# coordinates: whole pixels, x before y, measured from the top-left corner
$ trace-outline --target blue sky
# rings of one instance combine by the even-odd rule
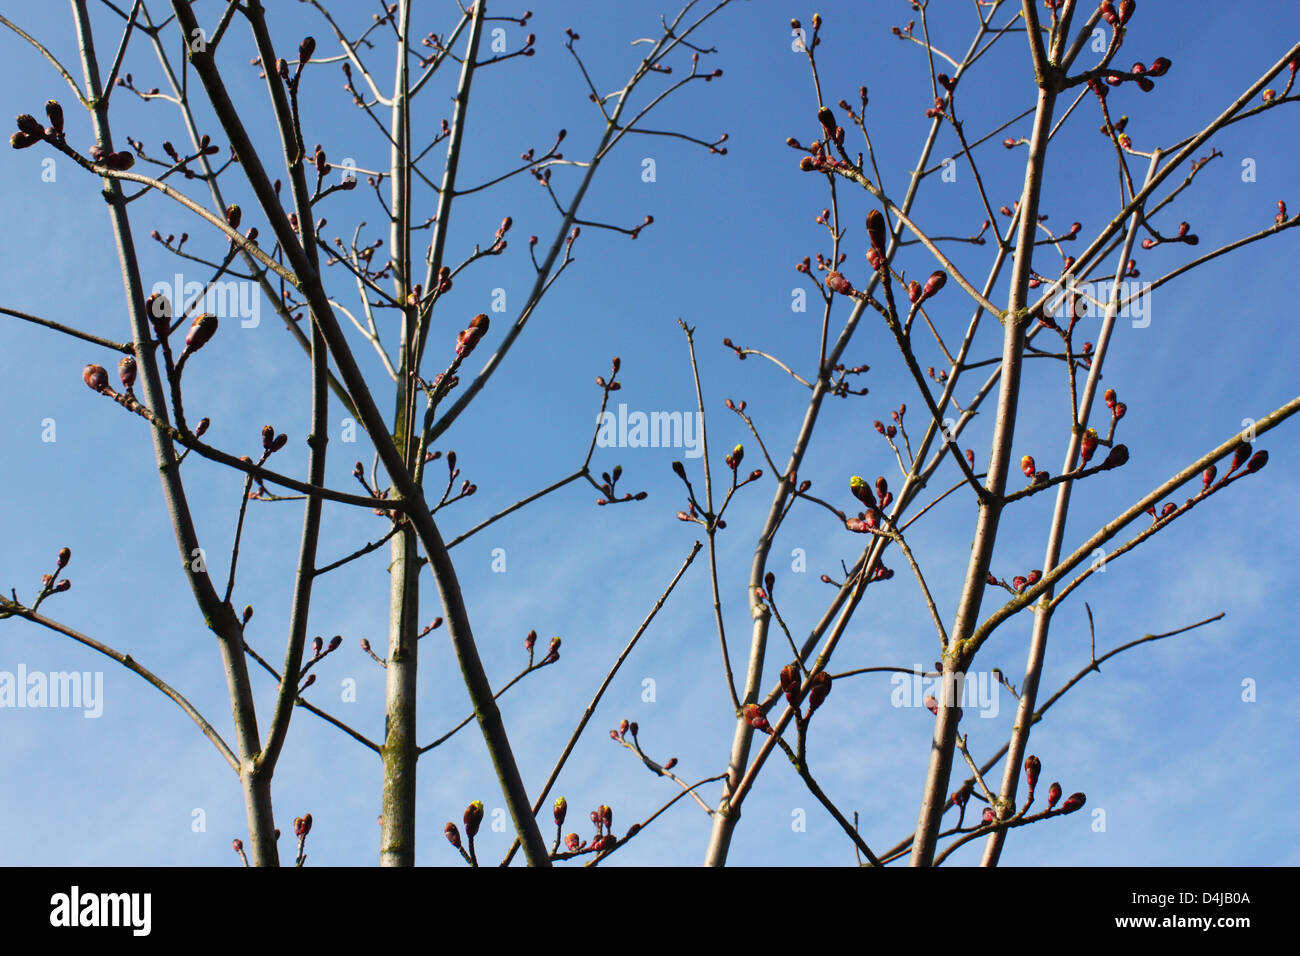
[[[738,440],[758,466],[757,447],[722,401],[744,399],[772,453],[783,461],[807,404],[805,391],[768,362],[735,360],[720,339],[769,350],[808,374],[817,355],[817,312],[791,312],[796,262],[828,247],[815,217],[827,201],[823,177],[800,173],[784,138],[814,139],[816,106],[805,58],[791,51],[789,19],[813,10],[757,0],[726,8],[702,33],[724,78],[676,93],[652,125],[710,138],[728,132],[726,157],[659,136],[625,140],[600,171],[582,217],[630,225],[656,217],[636,241],[592,229],[499,374],[444,440],[479,493],[438,515],[448,538],[577,468],[584,456],[611,356],[623,357],[621,401],[632,411],[690,411],[696,402],[678,316],[696,327],[714,467]],[[1086,599],[1095,614],[1098,650],[1225,612],[1222,622],[1112,659],[1055,707],[1031,738],[1046,780],[1089,794],[1085,813],[1015,831],[1002,858],[1007,864],[1300,864],[1294,814],[1297,669],[1297,422],[1264,436],[1269,468],[1208,502],[1088,583],[1056,616],[1042,686],[1049,693],[1087,664]],[[145,427],[80,384],[80,368],[114,355],[2,315],[0,585],[29,600],[62,545],[72,548],[71,588],[41,610],[145,662],[228,733],[229,705],[218,654],[180,572]],[[67,709],[0,709],[0,819],[7,820],[0,861],[15,864],[234,865],[230,838],[246,835],[241,793],[228,766],[178,709],[133,674],[49,631],[12,619],[0,625],[0,672],[102,671],[103,716]],[[524,634],[563,635],[562,659],[503,697],[502,711],[530,792],[539,787],[596,685],[688,552],[698,527],[674,520],[683,503],[669,448],[601,448],[595,471],[624,467],[623,487],[650,493],[642,504],[596,509],[592,489],[574,484],[454,550],[480,650],[498,686],[525,664]],[[1076,490],[1067,548],[1199,454],[1296,394],[1293,273],[1296,231],[1211,263],[1155,293],[1148,327],[1119,322],[1104,376],[1129,408],[1119,432],[1132,461]],[[574,829],[587,836],[586,811],[610,803],[620,834],[675,793],[606,736],[622,717],[638,721],[647,751],[693,781],[723,770],[732,732],[702,554],[611,686],[559,783]],[[569,25],[600,88],[621,85],[668,2],[536,4],[537,55],[483,71],[476,81],[464,182],[487,180],[567,127],[566,156],[585,157],[598,133],[598,117],[562,41]],[[116,339],[128,338],[120,274],[98,181],[59,156],[53,183],[41,180],[44,146],[0,153],[8,228],[0,232],[1,302]],[[1165,55],[1174,66],[1149,95],[1124,85],[1109,97],[1140,149],[1199,130],[1295,41],[1300,15],[1286,2],[1248,2],[1221,8],[1142,0],[1119,63]],[[903,839],[914,825],[932,722],[925,709],[892,707],[887,676],[840,681],[810,735],[813,773],[878,849]],[[868,84],[870,129],[889,193],[900,198],[927,127],[928,81],[920,48],[888,35],[914,15],[903,3],[822,3],[821,83],[831,104]],[[236,454],[255,454],[264,422],[291,436],[277,467],[306,469],[306,361],[266,306],[256,329],[228,321],[186,374],[187,413],[212,417],[211,442]],[[274,782],[277,820],[312,812],[311,864],[367,865],[377,860],[380,763],[371,752],[299,710]],[[1289,103],[1213,138],[1222,153],[1156,222],[1167,233],[1187,219],[1205,251],[1269,224],[1279,197],[1295,209],[1297,126]],[[377,741],[383,734],[383,672],[358,649],[361,637],[382,648],[387,628],[386,548],[322,579],[309,633],[345,637],[307,696]],[[828,402],[801,475],[843,509],[849,474],[900,476],[871,422],[906,401],[916,435],[922,405],[882,323],[865,320],[844,359],[870,365],[868,397]],[[532,282],[525,237],[551,235],[557,217],[529,176],[458,206],[450,244],[461,255],[512,215],[509,250],[458,279],[428,353],[449,358],[456,332],[502,288],[513,310]],[[730,858],[735,864],[853,864],[853,848],[781,759],[771,761],[746,805]],[[235,602],[256,606],[248,641],[273,662],[282,658],[302,509],[297,502],[251,505]],[[1086,241],[1117,208],[1114,160],[1088,99],[1050,148],[1043,211],[1058,230],[1079,219]],[[901,555],[889,553],[894,580],[868,591],[831,668],[933,663],[935,634]],[[481,738],[472,726],[420,761],[417,862],[458,865],[440,830],[474,798],[500,808]],[[832,593],[817,577],[854,558],[861,542],[806,506],[780,532],[770,564],[783,617],[806,633]],[[388,150],[343,92],[337,67],[318,67],[305,80],[306,141],[378,169]],[[1007,39],[958,88],[968,134],[981,135],[1033,103],[1024,39]],[[909,535],[947,625],[951,622],[975,515],[971,500],[953,495]],[[736,660],[748,645],[745,585],[756,532],[771,500],[770,476],[737,496],[719,541],[724,609]],[[85,151],[91,129],[66,85],[31,48],[4,31],[0,94],[8,113],[37,113],[51,96],[66,106],[69,142]],[[1014,452],[1059,467],[1068,413],[1060,369],[1027,362]],[[149,230],[191,234],[190,246],[216,256],[225,245],[173,203],[151,197],[130,206],[146,283],[205,275],[148,240]],[[215,566],[224,569],[242,482],[231,472],[193,457],[184,471],[200,534]],[[684,800],[609,863],[690,865],[702,859],[710,821]],[[470,710],[442,631],[421,642],[420,739],[433,739]],[[1040,566],[1051,505],[1044,494],[1009,511],[993,566],[1005,578]],[[985,218],[965,166],[952,184],[928,179],[915,215],[941,234],[971,234]],[[276,143],[245,28],[236,19],[224,54],[245,121],[268,150]],[[175,108],[116,94],[116,137],[183,141]],[[3,3],[4,12],[71,66],[76,51],[66,6]],[[1025,156],[996,142],[1030,131],[1024,119],[979,152],[993,206],[1016,199]],[[383,519],[327,504],[320,555],[328,561],[383,533]],[[326,235],[377,237],[380,211],[365,189],[325,200]],[[1023,616],[1002,627],[976,662],[1020,682],[1031,622]],[[848,278],[865,284],[864,194],[840,186]],[[326,26],[298,4],[273,7],[276,41],[289,57],[307,32],[328,49]],[[1003,695],[998,717],[964,721],[976,757],[1005,741],[1015,702]],[[333,405],[329,485],[345,489],[365,446],[344,443]],[[930,312],[950,340],[963,330],[970,306],[952,282]],[[974,28],[970,4],[954,4],[934,42],[959,54]],[[451,109],[446,78],[417,100],[416,120],[428,135]],[[1174,245],[1137,254],[1144,280],[1185,262],[1188,247]],[[138,87],[165,86],[151,50],[140,44],[125,59]],[[94,9],[101,62],[117,47],[117,18]],[[960,442],[986,460],[992,414],[984,413]],[[951,251],[971,276],[986,274],[989,246]],[[224,189],[266,233],[250,193],[230,178]],[[921,278],[935,265],[914,246],[896,264]],[[479,843],[490,860],[509,843],[489,819]],[[448,29],[445,9],[416,16],[420,31]],[[264,727],[275,688],[255,676]],[[352,309],[355,287],[337,274],[330,289]],[[361,342],[355,352],[380,382],[381,365]],[[985,328],[975,354],[994,355],[1000,342]],[[225,149],[217,123],[200,108],[201,128]],[[421,618],[441,614],[426,578]],[[979,841],[953,855],[955,865],[977,862]],[[340,682],[353,679],[358,700],[339,701]],[[935,158],[958,148],[945,129]],[[494,329],[469,369],[500,339]],[[768,681],[785,660],[774,648]],[[922,365],[940,357],[923,341]]]

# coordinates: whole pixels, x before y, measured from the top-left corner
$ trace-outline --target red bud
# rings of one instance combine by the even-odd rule
[[[31,114],[19,114],[16,118],[16,125],[20,131],[38,140],[44,137],[44,128]]]
[[[218,328],[219,322],[217,316],[211,313],[204,313],[194,318],[191,328],[186,337],[185,353],[194,353],[203,347],[213,336]]]
[[[1251,446],[1245,442],[1240,442],[1234,449],[1234,454],[1232,464],[1229,472],[1234,471],[1246,462],[1251,453]]]
[[[124,356],[119,363],[119,376],[124,388],[129,389],[134,385],[137,377],[137,364],[134,356]]]
[[[927,299],[931,297],[941,290],[946,283],[947,279],[946,273],[942,271],[935,271],[926,282],[924,286],[922,295],[923,299]]]
[[[57,134],[62,134],[64,127],[64,114],[61,105],[56,101],[52,99],[46,102],[45,108],[52,130]]]
[[[1118,444],[1112,447],[1102,465],[1103,469],[1110,469],[1121,466],[1126,463],[1129,457],[1129,453],[1127,447],[1122,444]]]
[[[866,225],[871,249],[881,256],[885,254],[886,230],[886,225],[884,217],[878,209],[871,209],[868,213],[866,219]]]
[[[484,804],[480,801],[473,801],[466,809],[464,813],[463,820],[468,837],[471,839],[477,834],[484,816]]]
[[[1063,814],[1071,813],[1082,807],[1086,801],[1086,795],[1080,792],[1076,792],[1067,797],[1061,807],[1059,812]]]
[[[826,282],[826,286],[833,292],[845,295],[851,295],[854,291],[852,285],[842,274],[833,270],[827,274]]]
[[[827,697],[831,689],[832,683],[831,675],[825,671],[821,671],[811,677],[811,687],[809,695],[809,716],[817,709]]]
[[[787,664],[780,673],[780,681],[787,700],[792,707],[798,707],[800,700],[800,673],[796,664]]]
[[[772,730],[761,708],[756,704],[751,703],[744,706],[743,711],[744,718],[750,726],[766,734],[771,734]]]
[[[444,834],[451,845],[456,849],[460,849],[462,845],[459,831],[454,822],[447,822],[444,828]]]
[[[83,380],[89,388],[101,393],[111,393],[108,383],[107,371],[101,366],[88,363],[83,370]]]
[[[870,508],[876,506],[876,501],[868,484],[862,477],[854,475],[850,479],[850,489],[853,496],[863,504]]]

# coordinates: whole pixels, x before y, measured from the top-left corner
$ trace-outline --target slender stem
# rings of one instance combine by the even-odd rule
[[[1055,84],[1045,83],[1039,89],[1019,211],[1019,220],[1004,331],[1000,386],[986,486],[989,495],[981,499],[969,563],[943,663],[943,676],[926,778],[910,865],[932,866],[941,817],[947,802],[947,791],[961,710],[956,695],[956,674],[966,671],[970,658],[963,653],[964,642],[974,629],[985,589],[1002,510],[1018,404],[1021,366],[1027,322],[1022,316],[1032,269],[1032,254],[1056,89]],[[1022,0],[1027,20],[1033,15],[1033,0]],[[1035,32],[1030,43],[1042,43]]]
[[[395,494],[407,504],[408,516],[428,557],[445,611],[449,635],[515,826],[523,833],[530,864],[549,865],[546,846],[529,808],[526,792],[477,650],[456,574],[422,491],[406,467],[324,291],[285,215],[265,170],[209,52],[191,49],[188,54],[259,202],[287,258],[302,274],[301,289],[324,336],[339,374],[352,397],[359,415],[393,483]],[[274,52],[261,3],[249,0],[247,14],[260,50]],[[277,118],[282,129],[290,126],[289,105],[282,89],[276,86],[273,91]],[[173,9],[185,30],[197,29],[192,9],[182,0],[173,0]]]
[[[1039,681],[1045,661],[1047,638],[1052,616],[1051,590],[1047,589],[1036,606],[1033,631],[1015,719],[1009,741],[1008,758],[999,792],[999,800],[1005,805],[1014,805],[1021,764],[1028,741]],[[1122,250],[1088,376],[1081,396],[1061,470],[1062,475],[1073,472],[1078,462],[1080,445],[1088,422],[1117,314],[1117,300],[1124,270],[1122,265],[1128,262],[1142,217],[1141,210],[1134,212]],[[1043,569],[1052,569],[1059,559],[1063,543],[1073,483],[1068,481],[1059,485],[1055,508],[1049,530]],[[982,866],[996,866],[1008,830],[1001,828],[992,833],[985,848]],[[1156,150],[1151,159],[1145,179],[1148,184],[1158,168],[1160,151]]]
[[[7,615],[20,617],[64,635],[116,661],[143,678],[175,703],[186,713],[213,744],[236,773],[240,774],[240,761],[218,732],[186,698],[150,670],[137,662],[131,655],[122,653],[70,627],[27,608],[19,607],[0,597],[0,604]]]
[[[656,601],[612,666],[585,709],[579,721],[536,799],[531,811],[534,815],[539,812],[605,692],[621,667],[667,600],[703,546],[697,541],[668,585]],[[503,861],[503,865],[508,865],[519,848],[520,842],[516,837]]]
[[[202,555],[171,438],[166,428],[153,428],[155,454],[164,495],[185,570],[197,603],[210,629],[217,635],[233,712],[253,864],[260,866],[279,866],[269,782],[255,774],[254,762],[260,749],[255,707],[242,642],[242,628],[230,604],[222,602],[202,562],[194,560]],[[109,207],[126,293],[126,306],[131,324],[144,400],[159,416],[165,413],[165,394],[150,338],[151,326],[144,307],[145,294],[124,194],[117,179],[105,176],[103,193]],[[95,105],[91,115],[96,141],[107,151],[113,150],[107,105],[103,99],[92,32],[85,0],[72,0],[84,77],[90,99]]]

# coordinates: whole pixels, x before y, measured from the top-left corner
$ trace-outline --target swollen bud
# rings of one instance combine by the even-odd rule
[[[1110,469],[1121,466],[1126,463],[1129,457],[1129,453],[1127,447],[1122,444],[1113,446],[1102,465],[1102,469]]]
[[[1031,755],[1026,760],[1024,765],[1027,783],[1030,791],[1035,790],[1041,767],[1041,761],[1035,756]]]
[[[1086,801],[1086,795],[1080,792],[1077,792],[1072,794],[1065,800],[1059,811],[1064,814],[1072,813],[1082,807]]]
[[[124,356],[119,363],[119,376],[122,383],[123,387],[129,390],[133,387],[137,377],[137,364],[134,356]]]
[[[87,364],[83,370],[83,381],[93,390],[105,394],[111,392],[108,383],[107,371],[101,366],[93,364]]]
[[[832,111],[828,107],[822,106],[818,112],[818,120],[826,134],[826,139],[833,139],[837,125]]]
[[[192,353],[197,352],[212,338],[216,331],[219,323],[216,315],[211,313],[202,313],[193,320],[191,328],[186,337],[186,353]]]
[[[31,114],[19,114],[16,118],[16,125],[20,131],[38,140],[44,136],[44,130],[40,123]]]
[[[868,507],[873,508],[877,505],[870,487],[863,477],[854,475],[850,479],[850,489],[855,498]]]
[[[62,134],[64,127],[64,114],[61,105],[56,101],[52,99],[46,102],[45,109],[48,118],[50,122],[50,126],[56,134]]]
[[[811,687],[809,697],[809,716],[824,702],[830,691],[832,684],[831,675],[825,671],[821,671],[811,677]]]
[[[947,279],[946,273],[942,271],[935,271],[926,282],[923,288],[922,295],[922,299],[927,299],[931,297],[941,290],[946,283]]]
[[[1080,450],[1081,459],[1085,464],[1090,461],[1094,454],[1098,443],[1099,436],[1095,429],[1089,427],[1083,435],[1081,439]]]
[[[886,224],[882,213],[876,209],[871,209],[867,215],[866,220],[866,227],[868,234],[871,248],[879,256],[883,256],[885,252],[886,232]]]
[[[466,809],[464,813],[463,820],[468,837],[472,839],[477,833],[484,816],[484,804],[480,801],[473,801]]]
[[[567,813],[567,800],[562,796],[557,798],[553,805],[553,814],[555,822],[558,827],[562,826]]]
[[[1267,464],[1268,458],[1268,450],[1261,450],[1251,457],[1246,467],[1247,473],[1254,473],[1260,470]]]
[[[454,822],[448,822],[445,826],[444,833],[448,841],[455,849],[461,849],[461,839],[459,831]]]
[[[826,281],[826,287],[833,292],[845,295],[851,295],[854,291],[850,282],[838,271],[832,270],[827,274]]]
[[[164,296],[154,292],[146,299],[145,308],[157,337],[160,341],[165,339],[169,332],[172,319],[172,311],[170,301]]]
[[[1054,782],[1049,786],[1048,797],[1048,808],[1051,809],[1060,799],[1062,791],[1059,782]]]
[[[800,699],[800,677],[797,665],[789,664],[782,668],[780,675],[780,680],[782,688],[787,700],[792,707],[798,707]]]
[[[766,734],[771,735],[772,730],[761,708],[756,704],[751,703],[745,705],[743,709],[743,716],[747,723],[752,727]]]
[[[300,43],[298,61],[300,65],[305,64],[311,57],[315,51],[316,43],[313,37],[308,36]]]

